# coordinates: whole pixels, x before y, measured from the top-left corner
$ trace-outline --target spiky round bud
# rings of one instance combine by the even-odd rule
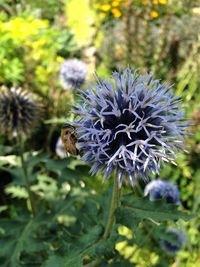
[[[121,186],[123,177],[128,177],[132,187],[134,184],[134,175],[146,180],[149,172],[155,172],[159,173],[160,163],[164,161],[173,162],[177,149],[181,148],[184,143],[185,128],[188,124],[184,121],[184,114],[180,105],[181,99],[174,95],[170,86],[165,84],[161,84],[159,80],[153,80],[152,74],[139,75],[137,71],[133,72],[129,67],[122,72],[115,71],[112,75],[112,81],[105,80],[98,78],[96,84],[90,84],[88,90],[81,92],[82,101],[74,109],[74,113],[78,115],[74,123],[78,137],[78,142],[83,159],[87,163],[92,163],[91,173],[95,174],[100,171],[104,171],[104,179],[106,179],[114,169],[117,169],[119,186]]]
[[[1,86],[0,91],[0,132],[4,133],[8,133],[10,135],[15,135],[23,133],[27,134],[31,132],[34,128],[38,122],[41,109],[41,105],[32,98],[34,97],[26,91],[20,88],[15,88],[13,87],[10,89]]]
[[[167,253],[171,254],[175,254],[181,250],[183,246],[186,241],[186,236],[184,232],[178,229],[173,228],[171,229],[167,229],[165,233],[166,238],[162,238],[160,241],[162,247]]]
[[[169,203],[176,204],[180,204],[180,199],[178,187],[170,182],[166,181],[164,181],[157,179],[159,180],[154,180],[147,184],[144,191],[144,195],[146,196],[149,194],[151,202],[159,199],[166,199],[166,202]]]
[[[61,64],[60,73],[60,80],[63,87],[67,89],[76,89],[81,87],[84,83],[86,79],[87,71],[87,67],[85,63],[77,59],[70,59],[65,61]]]

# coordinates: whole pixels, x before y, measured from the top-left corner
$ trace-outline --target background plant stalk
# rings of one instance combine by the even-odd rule
[[[24,142],[22,136],[19,135],[21,134],[17,134],[17,136],[19,147],[19,153],[21,164],[23,175],[25,183],[25,185],[28,195],[30,203],[31,211],[34,217],[36,214],[36,210],[34,202],[32,193],[30,188],[30,184],[29,180],[28,175],[27,165],[24,158]]]

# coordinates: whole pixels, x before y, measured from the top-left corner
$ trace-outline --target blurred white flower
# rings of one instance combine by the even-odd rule
[[[60,137],[59,137],[57,142],[56,145],[56,149],[55,149],[57,156],[61,158],[65,158],[66,156],[66,152],[63,144]]]

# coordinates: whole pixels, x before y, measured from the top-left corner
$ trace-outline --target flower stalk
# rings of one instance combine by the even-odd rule
[[[117,175],[115,175],[113,187],[111,202],[110,208],[107,220],[105,227],[105,230],[103,235],[99,241],[99,243],[102,239],[106,240],[110,236],[112,229],[113,226],[115,222],[115,213],[116,209],[119,205],[120,201],[119,192],[120,194],[118,179]],[[100,259],[97,259],[93,261],[83,266],[86,267],[95,267],[99,263]]]
[[[34,217],[36,214],[36,208],[34,202],[32,193],[30,187],[30,182],[29,182],[27,166],[26,162],[24,158],[24,142],[22,137],[18,134],[17,136],[19,147],[19,153],[21,164],[23,174],[24,182],[25,180],[25,185],[28,195],[29,198],[31,211]]]
[[[103,236],[103,239],[107,239],[109,236],[111,232],[113,225],[115,221],[115,211],[116,209],[119,205],[119,186],[117,177],[115,174],[115,177],[114,182],[112,195],[111,204],[107,221],[105,229]]]

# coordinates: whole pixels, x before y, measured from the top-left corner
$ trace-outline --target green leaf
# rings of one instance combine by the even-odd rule
[[[116,222],[119,224],[127,226],[128,228],[135,229],[140,221],[135,215],[132,211],[125,209],[127,208],[121,207],[119,209],[118,207],[115,213],[116,217]]]
[[[5,156],[0,156],[0,164],[3,165],[8,164],[14,166],[19,165],[19,158],[17,156],[13,155],[9,155]]]
[[[75,255],[77,254],[73,255],[73,254],[65,258],[66,260],[64,263],[63,267],[82,267],[82,259],[81,255]]]
[[[162,201],[158,201],[152,202],[147,198],[138,198],[134,196],[130,195],[126,195],[128,196],[125,196],[122,202],[122,206],[117,209],[116,214],[117,219],[118,223],[123,222],[123,224],[129,227],[133,226],[136,223],[138,223],[138,219],[143,220],[141,219],[146,219],[154,222],[157,223],[169,220],[171,220],[175,221],[179,219],[188,220],[194,217],[193,215],[190,215],[185,212],[179,211],[177,205],[171,204],[167,204]]]
[[[64,265],[64,258],[60,256],[52,255],[54,256],[50,256],[49,259],[44,262],[41,267],[63,267]]]
[[[8,185],[10,186],[6,187],[5,192],[8,194],[10,194],[12,198],[25,199],[29,198],[28,197],[28,194],[26,189],[24,187],[17,185]]]
[[[3,230],[3,234],[1,234],[0,239],[0,243],[1,249],[0,254],[0,258],[5,258],[4,266],[7,267],[7,266],[12,267],[16,267],[20,266],[20,258],[23,251],[27,250],[31,251],[35,251],[41,249],[41,248],[40,244],[35,245],[34,239],[31,236],[33,231],[34,225],[34,221],[32,220],[28,221],[24,220],[3,220],[0,222],[0,226]]]
[[[10,146],[5,146],[0,144],[0,155],[2,156],[8,153],[10,154],[12,152],[13,148]]]
[[[80,244],[86,245],[88,246],[98,241],[99,238],[103,231],[103,227],[101,225],[97,225],[93,227],[94,228],[89,229],[88,233],[87,233],[80,238],[79,240]]]
[[[113,257],[111,256],[115,253],[114,252],[115,243],[113,242],[109,239],[107,240],[103,240],[97,244],[97,246],[95,248],[95,257],[98,258],[102,256],[103,255],[107,257]]]

